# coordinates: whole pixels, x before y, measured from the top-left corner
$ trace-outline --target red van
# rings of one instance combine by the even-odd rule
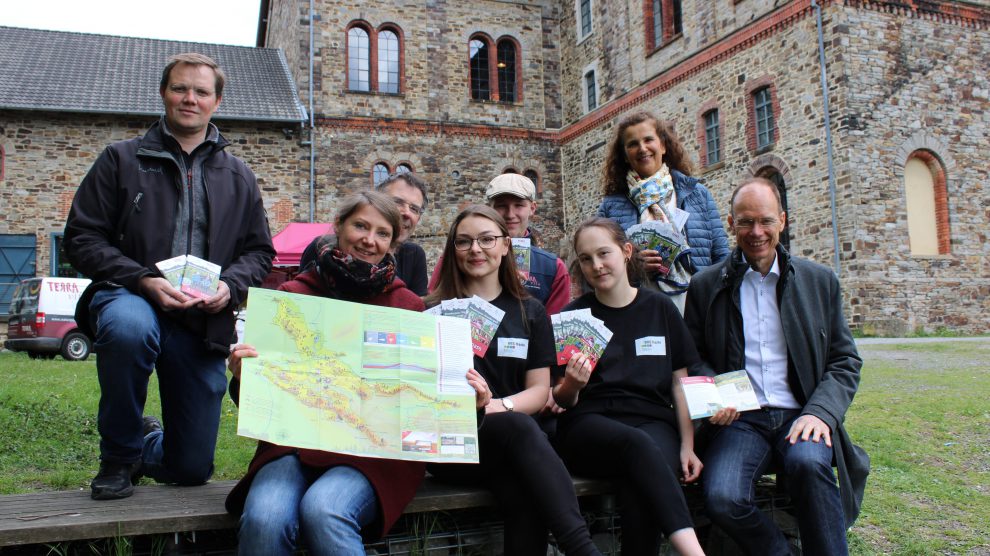
[[[74,319],[75,307],[81,295],[91,281],[87,279],[42,277],[23,280],[16,289],[10,307],[10,317],[8,323],[8,337],[3,346],[12,351],[26,351],[31,358],[53,358],[60,353],[66,360],[77,361],[84,360],[90,355],[92,340],[80,331]]]

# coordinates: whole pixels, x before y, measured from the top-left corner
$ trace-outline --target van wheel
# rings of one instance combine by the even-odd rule
[[[60,350],[63,358],[70,361],[82,361],[88,358],[91,348],[90,340],[83,334],[79,332],[72,332],[65,337]]]
[[[30,359],[53,359],[56,354],[52,353],[32,351],[28,351],[28,355]]]

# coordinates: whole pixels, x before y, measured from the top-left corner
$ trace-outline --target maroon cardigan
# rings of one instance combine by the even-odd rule
[[[234,487],[226,499],[226,508],[231,514],[240,515],[243,511],[245,500],[255,474],[267,463],[286,454],[296,453],[304,465],[314,468],[327,469],[340,465],[350,466],[361,472],[373,486],[379,503],[380,518],[361,532],[366,541],[373,541],[385,535],[414,496],[425,475],[425,463],[354,456],[310,449],[300,449],[277,445],[261,441],[258,446],[247,473]],[[396,278],[383,293],[366,300],[366,304],[421,311],[425,308],[422,300],[407,288],[401,280]],[[326,297],[330,296],[317,272],[312,270],[299,275],[293,280],[280,284],[279,290],[295,293]]]

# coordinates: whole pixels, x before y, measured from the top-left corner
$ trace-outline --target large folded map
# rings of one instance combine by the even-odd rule
[[[364,456],[435,462],[477,462],[479,453],[474,395],[464,376],[473,365],[471,326],[467,320],[255,288],[249,290],[250,311],[245,326],[245,342],[255,346],[260,357],[243,359],[238,434],[283,445]]]

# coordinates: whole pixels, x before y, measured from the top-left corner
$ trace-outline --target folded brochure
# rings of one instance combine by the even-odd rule
[[[558,365],[565,365],[574,353],[581,352],[589,357],[592,371],[596,366],[612,336],[612,332],[605,326],[603,322],[592,315],[589,308],[570,311],[565,311],[551,316],[551,322],[553,327]]]
[[[718,410],[727,407],[732,407],[739,411],[746,411],[760,408],[753,386],[745,370],[739,370],[712,376],[693,376],[680,379],[687,401],[691,419],[696,419],[713,416]]]
[[[438,305],[426,311],[432,314],[468,319],[471,323],[471,331],[472,347],[474,354],[480,357],[484,357],[498,328],[505,313],[497,307],[477,296],[469,298],[444,300]]]
[[[210,297],[216,294],[219,282],[221,267],[209,261],[190,255],[182,255],[158,262],[156,265],[163,275],[173,287],[190,296],[200,298]]]

